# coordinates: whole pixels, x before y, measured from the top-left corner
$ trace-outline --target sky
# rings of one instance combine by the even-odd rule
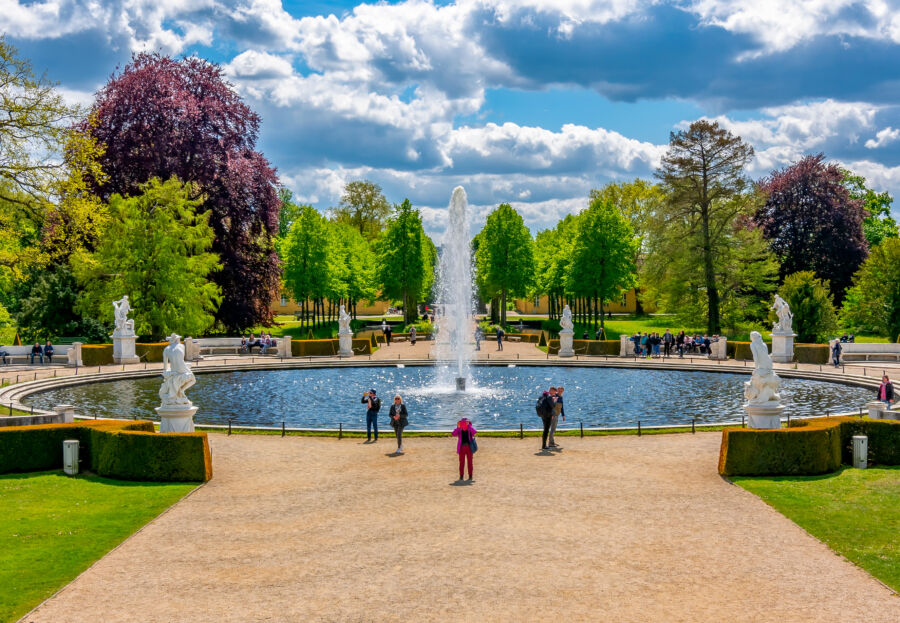
[[[176,56],[197,55],[220,64],[234,87],[262,117],[259,147],[298,200],[323,210],[338,204],[344,183],[360,178],[376,181],[393,204],[408,198],[421,209],[426,229],[438,240],[444,229],[451,190],[459,184],[466,188],[476,227],[498,203],[512,203],[534,232],[552,226],[564,215],[584,209],[590,190],[609,182],[652,177],[672,133],[699,118],[714,118],[756,149],[749,176],[762,178],[806,155],[819,153],[866,177],[873,188],[900,194],[900,0],[484,0],[375,2],[273,0],[0,0],[0,32],[72,101],[90,104],[94,93],[138,51],[155,51]]]

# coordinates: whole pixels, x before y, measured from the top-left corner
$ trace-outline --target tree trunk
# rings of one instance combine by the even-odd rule
[[[639,299],[639,290],[636,286],[633,290],[635,299],[635,314],[641,316],[639,315],[644,315],[645,312]]]
[[[603,304],[603,299],[602,296],[599,300],[600,323],[601,333],[601,337],[605,337],[604,313]]]
[[[702,227],[705,281],[707,289],[708,303],[708,325],[707,330],[710,335],[720,334],[719,299],[715,275],[709,225],[709,209],[707,205],[702,208]]]
[[[502,299],[501,302],[501,321],[500,323],[502,327],[506,327],[507,321],[507,311],[506,307],[507,297],[507,291],[504,287],[501,294]]]

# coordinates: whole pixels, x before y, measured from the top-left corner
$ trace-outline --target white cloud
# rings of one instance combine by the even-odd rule
[[[869,149],[876,149],[887,145],[900,139],[900,129],[896,129],[891,127],[886,127],[876,133],[876,139],[868,139],[865,143],[865,147]]]

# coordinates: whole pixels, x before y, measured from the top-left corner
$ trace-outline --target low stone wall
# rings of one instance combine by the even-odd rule
[[[65,423],[66,419],[64,414],[60,413],[54,414],[38,414],[26,416],[0,416],[0,427],[27,426],[49,424],[58,424]]]

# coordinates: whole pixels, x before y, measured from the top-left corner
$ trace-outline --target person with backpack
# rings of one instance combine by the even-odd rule
[[[887,407],[887,410],[891,410],[891,408],[894,396],[894,391],[893,386],[888,376],[884,374],[877,393],[878,400],[885,403]]]
[[[832,354],[833,364],[836,368],[840,366],[840,360],[842,349],[840,340],[834,340],[831,353]]]
[[[496,332],[496,336],[498,348],[497,347],[498,352],[503,350],[503,338],[505,334],[502,328],[498,325]]]
[[[544,391],[542,395],[538,398],[536,405],[536,410],[538,415],[541,419],[543,424],[542,442],[541,451],[546,451],[550,449],[547,444],[550,429],[552,422],[552,418],[554,407],[554,402],[550,395],[549,391]]]

